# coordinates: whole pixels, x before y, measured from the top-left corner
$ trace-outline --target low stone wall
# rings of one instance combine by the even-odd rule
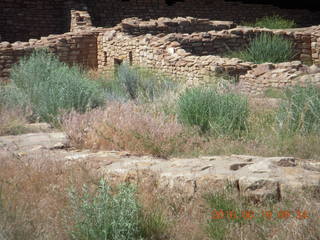
[[[294,48],[296,52],[295,59],[310,63],[312,61],[311,46],[311,34],[308,32],[298,32],[279,30],[272,30],[260,28],[237,27],[232,29],[220,31],[218,32],[212,31],[200,33],[193,33],[189,35],[183,34],[185,35],[172,34],[167,36],[170,40],[179,42],[182,48],[195,55],[203,56],[204,55],[223,55],[231,51],[237,51],[245,48],[251,40],[255,38],[262,33],[268,33],[278,35],[290,40],[294,43]]]
[[[298,60],[311,61],[311,35],[310,31],[281,31],[283,30],[272,31],[267,29],[251,28],[236,28],[217,32],[213,31],[189,34],[173,33],[165,35],[160,34],[156,36],[150,34],[137,36],[133,36],[122,32],[117,27],[113,29],[100,34],[98,38],[98,67],[100,71],[105,72],[112,71],[116,65],[120,64],[125,61],[131,64],[144,66],[160,70],[173,76],[178,79],[181,78],[185,79],[189,85],[196,85],[204,82],[212,75],[219,73],[226,73],[238,77],[240,81],[239,89],[244,92],[256,95],[271,87],[280,88],[306,82],[298,77],[311,73],[310,67],[304,65],[299,61],[276,64],[256,64],[242,61],[238,59],[225,58],[215,55],[223,53],[226,49],[225,45],[231,49],[240,49],[254,37],[263,32],[269,32],[281,35],[294,41]],[[317,83],[317,78],[311,82]]]
[[[97,66],[97,35],[104,30],[98,29],[93,29],[89,31],[83,31],[75,33],[67,33],[60,35],[51,35],[47,37],[43,37],[39,40],[33,39],[35,40],[30,39],[29,42],[16,42],[11,44],[8,42],[4,42],[0,43],[0,82],[9,81],[10,70],[12,67],[21,57],[29,55],[35,48],[47,48],[58,55],[60,60],[73,65],[75,63],[85,67],[96,68]]]
[[[244,74],[256,64],[251,63],[247,63],[237,59],[230,59],[212,55],[206,56],[194,56],[184,50],[177,41],[170,41],[170,35],[165,37],[148,35],[133,37],[121,32],[115,30],[111,30],[104,33],[99,34],[98,41],[98,67],[100,71],[105,72],[112,71],[116,65],[124,61],[133,64],[145,66],[160,70],[165,73],[171,74],[177,78],[182,78],[186,79],[188,84],[197,84],[203,82],[209,75],[217,72],[221,73],[225,72],[234,75]]]
[[[279,89],[291,86],[300,85],[304,85],[310,83],[316,85],[320,85],[320,68],[314,65],[310,67],[306,65],[304,65],[299,61],[294,61],[292,62],[288,62],[276,64],[267,63],[258,65],[254,68],[250,70],[245,74],[240,77],[239,91],[247,93],[252,95],[256,95],[263,94],[267,89],[274,88]]]
[[[218,31],[232,28],[236,27],[236,24],[230,21],[212,21],[208,19],[200,19],[189,17],[184,18],[182,17],[172,18],[174,19],[162,17],[158,19],[153,19],[149,21],[143,21],[138,18],[132,18],[124,19],[119,25],[122,31],[131,35],[157,34],[164,33],[182,33],[205,32],[211,31],[213,30]]]

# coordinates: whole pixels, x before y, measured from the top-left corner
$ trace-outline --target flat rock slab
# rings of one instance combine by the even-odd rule
[[[224,187],[227,182],[234,184],[242,194],[247,196],[255,201],[261,201],[272,198],[272,199],[279,200],[292,190],[296,191],[301,190],[306,187],[320,188],[320,163],[309,160],[299,160],[292,157],[264,157],[240,155],[220,156],[210,156],[195,158],[173,158],[168,160],[164,159],[154,158],[150,156],[134,156],[127,152],[111,151],[104,151],[94,152],[87,150],[74,150],[62,149],[67,143],[67,138],[64,133],[35,133],[16,136],[8,136],[0,137],[0,155],[6,152],[15,152],[25,156],[31,157],[36,155],[41,156],[45,153],[49,154],[67,166],[74,164],[81,163],[85,165],[94,175],[103,176],[110,180],[119,181],[141,181],[146,182],[157,181],[156,186],[165,190],[169,189],[191,197],[196,194],[206,192]]]
[[[26,152],[33,151],[41,149],[48,149],[61,148],[67,144],[67,138],[65,134],[61,132],[50,132],[46,133],[32,133],[20,135],[10,136],[0,136],[0,150],[5,151],[3,150],[15,152],[26,151]]]

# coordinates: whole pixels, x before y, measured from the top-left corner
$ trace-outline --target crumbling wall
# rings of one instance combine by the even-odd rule
[[[289,62],[276,64],[266,63],[257,65],[256,67],[250,70],[245,74],[240,77],[240,84],[239,88],[241,92],[243,92],[254,95],[258,95],[264,93],[267,89],[274,88],[280,89],[283,88],[296,85],[304,85],[310,83],[316,85],[320,85],[320,68],[314,66],[310,67],[306,65],[304,65],[299,61]]]
[[[210,75],[214,75],[218,73],[226,73],[237,77],[240,81],[239,89],[243,92],[254,94],[260,94],[265,90],[272,87],[279,88],[294,85],[298,83],[306,82],[306,79],[298,78],[306,74],[310,74],[311,68],[301,62],[302,61],[309,63],[313,60],[312,55],[311,43],[313,28],[301,31],[286,31],[280,30],[272,31],[267,29],[251,28],[243,28],[241,27],[219,31],[211,31],[203,33],[198,33],[186,34],[176,33],[153,35],[149,34],[145,35],[131,35],[122,32],[120,27],[116,27],[98,35],[98,69],[103,72],[107,73],[114,70],[116,66],[125,61],[131,64],[144,66],[156,69],[169,74],[177,78],[183,78],[190,85],[202,83],[209,79]],[[257,64],[246,62],[235,58],[231,59],[218,56],[229,48],[240,49],[252,39],[263,32],[268,32],[281,35],[292,40],[295,46],[297,61],[275,64]],[[316,83],[320,80],[318,76],[311,81]],[[227,48],[223,45],[229,45]]]
[[[164,33],[166,34],[171,33],[188,33],[199,32],[216,31],[220,31],[226,29],[230,29],[236,27],[235,23],[231,21],[217,21],[206,19],[199,19],[191,17],[187,17],[185,18],[181,17],[173,18],[169,18],[161,17],[157,19],[152,19],[148,21],[144,21],[136,17],[132,18],[128,18],[123,20],[119,25],[122,31],[130,35],[134,35],[135,36],[139,35],[150,34],[154,35]]]
[[[265,32],[279,35],[289,40],[293,41],[296,54],[295,59],[310,63],[312,61],[311,44],[311,33],[314,28],[311,28],[303,31],[283,30],[272,30],[260,28],[242,27],[237,27],[233,22],[225,21],[211,21],[207,19],[196,19],[188,17],[184,18],[180,17],[172,19],[164,18],[148,21],[142,21],[136,18],[125,19],[122,23],[118,25],[119,29],[123,32],[133,36],[144,35],[148,33],[154,35],[163,33],[167,34],[166,39],[172,42],[177,41],[182,48],[194,55],[202,56],[207,55],[223,55],[231,51],[240,50],[245,48],[251,40],[255,38],[260,34]]]
[[[195,56],[185,51],[177,41],[170,41],[170,37],[152,36],[151,34],[132,37],[131,36],[115,30],[111,30],[100,34],[98,38],[98,69],[102,72],[107,73],[114,70],[118,64],[125,61],[131,64],[144,66],[156,69],[173,76],[178,79],[182,78],[187,80],[187,84],[197,84],[206,80],[208,76],[217,72],[222,73],[228,73],[235,76],[245,73],[256,64],[241,61],[238,59],[230,59],[212,55],[204,56]]]
[[[59,35],[51,35],[47,37],[43,37],[39,40],[31,40],[28,42],[16,42],[11,44],[8,42],[4,42],[0,43],[0,82],[9,81],[10,70],[15,63],[23,56],[28,56],[35,48],[47,48],[58,56],[60,60],[70,64],[78,64],[83,67],[96,68],[97,66],[97,36],[102,30],[98,29],[94,29],[89,31],[83,31],[75,33],[67,33]]]
[[[92,27],[92,24],[91,17],[87,11],[75,10],[71,10],[71,19],[70,28],[70,32],[80,31],[85,30]]]
[[[313,30],[311,34],[311,47],[313,63],[314,63],[320,66],[320,27],[317,28]]]

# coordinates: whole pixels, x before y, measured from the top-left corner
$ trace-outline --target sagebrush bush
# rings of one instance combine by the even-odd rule
[[[26,97],[31,106],[33,111],[41,120],[49,122],[57,122],[57,115],[62,111],[68,111],[72,109],[83,112],[89,108],[95,107],[103,103],[103,92],[97,83],[88,79],[80,68],[76,66],[70,67],[64,63],[60,62],[56,56],[46,50],[40,49],[33,52],[31,56],[22,58],[12,69],[11,76],[13,83]]]
[[[246,97],[231,93],[219,93],[215,88],[209,88],[199,87],[197,88],[187,89],[180,97],[178,101],[178,115],[180,120],[186,124],[199,127],[203,133],[210,130],[219,135],[236,135],[247,128],[247,119],[249,112],[248,103]]]
[[[280,29],[293,28],[297,26],[293,20],[286,19],[278,15],[273,15],[271,16],[267,16],[257,19],[256,22],[252,23],[245,22],[243,25],[255,27],[260,27],[272,29]]]
[[[96,240],[129,240],[140,239],[139,219],[140,211],[140,207],[136,198],[136,189],[131,185],[120,185],[117,194],[111,194],[111,189],[103,179],[101,179],[96,194],[92,194],[86,185],[83,185],[82,192],[70,191],[71,204],[74,209],[72,218],[76,221],[75,225],[71,233],[72,239],[81,240],[95,239]]]
[[[164,75],[147,69],[135,66],[130,66],[126,63],[119,66],[113,80],[109,81],[106,87],[108,96],[109,98],[119,100],[119,99],[126,100],[136,100],[145,102],[148,101],[153,101],[158,98],[163,94],[168,91],[175,89],[176,85],[171,79]]]
[[[294,46],[292,41],[284,38],[284,37],[267,33],[262,33],[251,41],[246,49],[238,52],[229,53],[229,57],[236,57],[244,60],[245,61],[253,62],[259,64],[267,62],[276,63],[284,62],[292,60],[295,54],[294,50]]]
[[[316,133],[320,133],[320,89],[315,86],[309,85],[305,87],[300,86],[296,86],[286,91],[286,97],[280,106],[277,116],[277,120],[281,131],[289,133],[298,133],[305,134]]]

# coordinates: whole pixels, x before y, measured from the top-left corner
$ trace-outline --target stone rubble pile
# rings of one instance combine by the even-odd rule
[[[314,65],[310,66],[304,65],[299,61],[295,61],[291,62],[288,62],[276,64],[268,63],[260,64],[256,67],[247,72],[245,75],[240,76],[240,87],[241,91],[255,95],[261,94],[262,93],[269,88],[279,88],[277,89],[298,85],[305,85],[309,83],[311,84],[318,85],[320,84],[320,67]]]

